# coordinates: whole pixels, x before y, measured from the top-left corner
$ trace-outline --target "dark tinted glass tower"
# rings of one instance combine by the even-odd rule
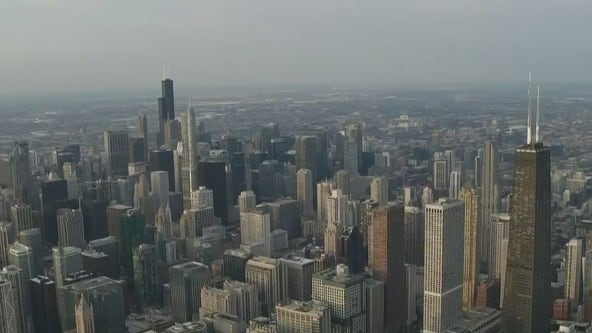
[[[33,324],[35,332],[57,333],[61,332],[57,308],[56,288],[54,281],[44,276],[38,276],[30,280],[31,299]]]
[[[200,161],[198,164],[198,182],[200,185],[213,190],[213,201],[215,216],[221,218],[222,224],[225,225],[228,223],[228,199],[230,194],[228,188],[228,182],[226,170],[226,163],[222,161]]]
[[[173,81],[170,79],[166,78],[161,82],[162,92],[162,97],[158,97],[159,121],[159,132],[157,135],[157,148],[164,144],[164,126],[167,120],[172,120],[175,118],[174,107],[174,102]]]
[[[550,157],[550,149],[539,142],[538,127],[538,97],[537,101],[537,122],[532,115],[532,95],[529,87],[529,102],[528,135],[527,144],[516,150],[515,161],[514,187],[510,215],[508,251],[504,297],[504,305],[502,309],[502,331],[508,333],[532,333],[549,331],[551,287],[551,244]]]
[[[169,183],[169,191],[173,192],[175,189],[174,155],[172,150],[155,150],[150,153],[150,171],[165,171],[168,173]]]

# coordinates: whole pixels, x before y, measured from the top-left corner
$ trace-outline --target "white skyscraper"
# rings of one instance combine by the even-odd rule
[[[439,190],[446,190],[448,187],[448,168],[446,159],[439,159],[433,161],[433,179],[434,189]]]
[[[271,222],[270,215],[260,210],[254,209],[240,215],[241,244],[250,244],[260,242],[264,244],[265,252],[265,256],[271,256]]]
[[[570,299],[572,311],[575,311],[581,302],[580,297],[581,293],[582,271],[582,260],[584,247],[583,238],[574,238],[569,241],[567,245],[566,258],[566,273],[565,296]]]
[[[331,195],[333,190],[336,188],[336,183],[329,181],[323,181],[317,184],[317,219],[320,221],[327,221],[328,217],[327,209],[328,199]]]
[[[254,208],[255,208],[256,204],[256,196],[253,191],[242,191],[239,196],[238,200],[239,204],[239,209],[240,213],[244,213],[248,211],[249,209]]]
[[[191,208],[194,209],[202,208],[213,207],[213,191],[201,185],[197,190],[191,192]]]
[[[460,200],[441,199],[437,202],[425,206],[425,266],[424,289],[424,317],[423,332],[428,333],[442,332],[451,327],[462,318],[463,282],[463,271],[462,266],[463,260],[464,232],[464,206]]]
[[[157,209],[160,207],[168,206],[169,200],[169,180],[167,171],[152,171],[151,174],[151,178],[152,194],[155,199]]]
[[[348,197],[342,194],[342,191],[338,189],[334,189],[327,200],[327,220],[329,224],[346,225],[347,217]]]
[[[297,197],[300,203],[301,212],[302,216],[312,216],[314,208],[313,205],[313,175],[311,170],[307,169],[300,169],[297,173]]]
[[[450,182],[449,191],[449,197],[453,199],[458,199],[461,187],[461,175],[458,171],[454,171],[450,173],[450,177],[449,184]]]
[[[259,294],[259,300],[263,308],[266,309],[266,315],[269,315],[277,303],[284,298],[284,294],[287,289],[287,278],[282,278],[282,272],[279,260],[266,257],[255,257],[247,262],[245,270],[245,282],[257,286]]]
[[[383,177],[374,177],[371,182],[371,198],[375,200],[379,203],[379,206],[383,206],[387,204],[389,196],[388,185],[388,180]]]
[[[18,333],[18,319],[16,311],[18,308],[16,303],[12,286],[11,282],[4,280],[0,279],[0,332],[13,333]]]
[[[506,258],[504,255],[504,240],[507,242],[509,235],[509,228],[510,214],[500,213],[498,214],[491,215],[490,220],[491,228],[490,239],[489,267],[488,271],[490,281],[498,280],[501,281],[504,277],[503,268]]]

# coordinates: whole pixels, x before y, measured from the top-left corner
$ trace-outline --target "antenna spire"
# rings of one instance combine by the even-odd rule
[[[528,96],[528,104],[527,127],[527,144],[531,144],[535,138],[534,138],[536,134],[535,125],[535,121],[533,118],[533,112],[532,107],[533,109],[532,100],[533,95],[532,88],[532,74],[533,73],[529,72]]]
[[[535,135],[535,142],[540,142],[540,133],[539,129],[540,119],[540,86],[537,85],[537,89],[536,106],[536,116]]]
[[[167,79],[166,78],[166,67],[163,63],[163,80]]]

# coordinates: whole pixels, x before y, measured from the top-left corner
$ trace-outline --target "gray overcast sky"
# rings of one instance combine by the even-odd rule
[[[162,74],[162,65],[167,63],[177,84],[197,86],[279,84],[366,84],[385,83],[401,85],[408,83],[506,82],[523,81],[530,69],[543,81],[589,81],[592,76],[592,1],[588,0],[236,0],[96,0],[0,0],[0,92],[69,91],[103,89],[132,89],[157,86]]]

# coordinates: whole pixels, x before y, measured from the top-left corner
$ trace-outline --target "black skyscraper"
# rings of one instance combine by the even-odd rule
[[[229,184],[226,169],[226,163],[222,161],[211,161],[200,161],[198,164],[198,184],[207,188],[213,190],[213,196],[214,214],[221,219],[223,225],[228,224],[228,212],[229,194]]]
[[[174,152],[171,150],[155,150],[151,152],[150,159],[150,171],[165,171],[168,173],[169,185],[169,191],[175,191],[175,184]]]
[[[551,311],[551,207],[550,166],[550,149],[539,142],[538,123],[538,95],[536,122],[532,110],[532,88],[529,87],[528,135],[526,144],[516,150],[515,159],[514,185],[510,215],[506,279],[502,312],[502,333],[534,333],[550,331],[549,323]]]
[[[41,199],[43,220],[43,224],[41,228],[45,238],[45,240],[51,244],[57,244],[58,240],[57,229],[57,210],[61,208],[69,208],[73,209],[78,208],[78,200],[68,200],[67,181],[62,179],[47,181],[41,182]]]
[[[57,333],[61,332],[57,308],[56,287],[54,281],[44,276],[39,276],[30,280],[30,287],[33,323],[35,332]]]
[[[169,120],[175,119],[174,103],[173,80],[166,78],[161,82],[162,88],[162,97],[158,98],[159,120],[159,133],[157,133],[157,146],[159,147],[164,144],[164,124]]]

